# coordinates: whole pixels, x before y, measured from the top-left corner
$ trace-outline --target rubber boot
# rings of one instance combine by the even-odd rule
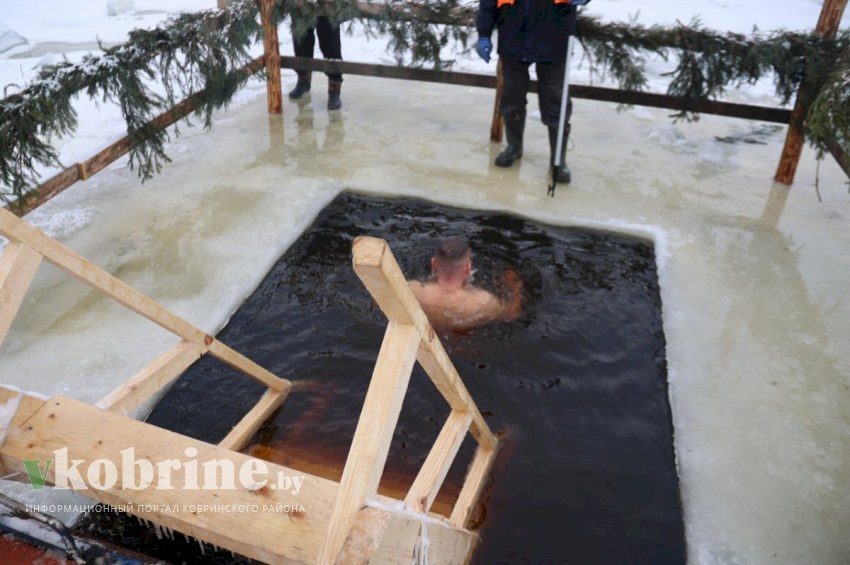
[[[335,110],[341,108],[342,103],[340,97],[342,81],[338,79],[329,79],[328,94],[328,101],[327,106],[328,110]]]
[[[559,160],[555,162],[555,156],[557,141],[558,127],[548,127],[550,147],[550,166],[554,165],[558,165],[555,169],[555,183],[571,183],[571,173],[566,164],[566,149],[571,127],[570,124],[565,124],[564,134],[560,150]]]
[[[519,113],[504,120],[507,143],[507,147],[495,158],[495,165],[501,167],[511,167],[514,161],[522,156],[523,152],[523,137],[526,115],[524,110]]]
[[[294,88],[288,94],[288,98],[295,100],[300,99],[305,94],[310,92],[311,86],[311,74],[308,72],[297,71],[298,80]]]

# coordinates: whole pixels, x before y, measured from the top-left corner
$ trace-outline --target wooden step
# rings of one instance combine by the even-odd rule
[[[209,490],[181,488],[195,474],[200,487],[204,486],[203,463],[213,461],[230,463],[236,470],[247,468],[255,458],[196,440],[65,397],[56,396],[43,400],[0,387],[0,406],[14,406],[19,412],[8,422],[2,422],[0,456],[5,473],[16,471],[26,473],[23,460],[55,460],[55,451],[67,448],[68,460],[83,460],[76,468],[86,485],[79,492],[100,502],[127,510],[132,514],[223,548],[268,563],[293,562],[316,563],[339,487],[337,482],[272,463],[267,463],[270,476],[303,476],[303,484],[296,495],[291,490],[264,488],[250,489],[237,483],[234,489]],[[378,524],[372,543],[366,550],[376,563],[410,562],[423,522],[415,516],[387,506],[388,500],[375,501],[382,508],[368,508],[358,514],[355,536],[362,534],[364,525]],[[428,523],[429,553],[432,563],[465,563],[476,541],[475,534],[429,519]],[[171,470],[171,489],[166,491],[162,477],[155,477],[151,487],[133,491],[134,484],[123,484],[122,450],[133,448],[134,461],[145,459],[154,463],[169,460],[183,461],[183,468]],[[106,489],[94,488],[105,478],[99,458],[112,462],[118,471],[118,482]],[[48,470],[47,482],[54,485],[57,479],[55,461]],[[191,461],[196,462],[199,473],[191,472]],[[348,544],[341,556],[351,555]],[[127,469],[136,482],[135,469]],[[96,470],[89,474],[93,462]]]

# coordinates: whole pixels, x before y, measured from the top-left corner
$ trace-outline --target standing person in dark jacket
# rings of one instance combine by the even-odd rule
[[[496,157],[495,164],[501,167],[510,167],[514,161],[522,156],[530,64],[535,63],[538,81],[538,98],[542,121],[548,127],[550,146],[550,163],[554,164],[568,40],[577,31],[576,4],[586,4],[588,0],[480,0],[476,25],[479,37],[476,47],[477,54],[488,63],[492,49],[491,34],[497,26],[499,33],[498,52],[503,64],[504,81],[499,110],[504,119],[508,146]],[[555,180],[560,183],[570,183],[571,175],[565,161],[566,143],[570,130],[569,120],[573,104],[569,99],[564,117],[565,131],[558,168],[555,171]]]
[[[294,52],[295,56],[312,58],[314,54],[315,39],[314,32],[318,36],[320,49],[325,59],[342,59],[341,48],[341,36],[339,26],[331,22],[327,16],[321,16],[317,19],[315,27],[308,28],[302,37],[293,36]],[[329,110],[335,110],[341,107],[341,93],[342,75],[338,73],[327,73],[328,79],[328,99],[327,106]],[[298,99],[311,90],[311,71],[297,71],[298,78],[295,88],[287,95],[293,100]]]

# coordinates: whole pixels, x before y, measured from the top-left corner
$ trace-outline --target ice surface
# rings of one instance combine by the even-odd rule
[[[13,30],[7,28],[0,23],[0,54],[1,54],[17,46],[24,45],[28,43],[26,39]]]
[[[316,73],[312,96],[300,105],[286,100],[282,118],[266,114],[263,83],[252,82],[228,113],[220,114],[211,133],[191,127],[168,148],[175,161],[144,186],[123,162],[60,195],[26,219],[210,333],[217,330],[327,202],[345,187],[368,193],[417,196],[448,205],[508,211],[551,224],[600,227],[642,235],[656,241],[677,452],[691,564],[844,564],[850,553],[850,353],[850,307],[846,298],[846,273],[850,271],[850,200],[844,175],[829,158],[819,166],[806,148],[792,189],[772,183],[785,129],[706,115],[698,123],[671,123],[666,111],[638,107],[619,112],[611,105],[577,99],[568,158],[575,180],[546,197],[548,147],[543,126],[529,119],[524,158],[512,169],[497,169],[491,164],[500,147],[487,142],[494,94],[487,90],[349,76],[343,85],[343,111],[331,115],[325,110],[324,77]],[[173,343],[174,338],[47,267],[42,268],[0,353],[0,382],[95,402]],[[669,23],[702,12],[704,24],[739,31],[815,25],[820,2],[708,1],[700,3],[642,1],[638,21]],[[151,22],[166,5],[136,0],[134,12],[108,19],[101,3],[80,3],[80,16],[60,13],[73,2],[54,2],[57,12],[24,10],[25,3],[12,3],[3,21],[35,41],[90,42],[95,35],[119,41],[124,24]],[[120,122],[104,108],[82,105],[80,134],[63,144],[63,155],[87,155],[96,144],[108,145],[120,134]],[[590,4],[587,11],[616,21],[638,11],[630,1],[601,0]],[[343,36],[344,55],[352,61],[378,60],[374,45],[358,36]],[[38,59],[0,59],[1,76],[17,82]],[[774,104],[769,83],[730,94],[743,101]],[[491,72],[495,67],[464,56],[463,68]],[[285,26],[281,28],[282,49],[291,53]],[[294,72],[284,71],[285,88],[294,84]]]

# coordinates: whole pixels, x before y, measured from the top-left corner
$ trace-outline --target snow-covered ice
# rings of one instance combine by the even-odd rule
[[[219,114],[211,131],[188,127],[168,148],[175,161],[143,186],[123,162],[68,190],[27,217],[29,221],[210,333],[220,328],[284,250],[340,190],[415,196],[454,206],[510,211],[546,223],[599,227],[643,235],[657,242],[672,407],[691,564],[844,564],[850,557],[850,307],[846,298],[846,273],[850,271],[850,197],[845,176],[829,158],[818,164],[806,148],[791,189],[772,183],[786,129],[706,115],[697,123],[672,123],[666,111],[576,100],[569,160],[575,181],[546,197],[547,142],[543,125],[529,120],[524,159],[511,170],[491,166],[498,148],[487,141],[494,94],[489,90],[346,76],[341,113],[326,112],[323,76],[316,74],[312,97],[299,105],[285,100],[283,117],[267,115],[262,82],[251,82],[228,112]],[[44,393],[62,393],[94,403],[173,343],[172,337],[44,266],[0,352],[0,381]],[[215,7],[209,2],[136,0],[133,10],[109,18],[105,3],[43,0],[49,7],[33,15],[25,3],[3,0],[2,23],[32,42],[1,54],[0,79],[20,83],[47,52],[30,56],[41,43],[60,42],[54,52],[74,58],[99,40],[118,43],[130,27],[153,25],[170,10]],[[741,32],[815,26],[821,4],[817,0],[707,0],[701,3],[597,0],[587,10],[606,19],[670,24],[700,15],[705,26]],[[62,143],[64,159],[84,158],[123,135],[116,112],[81,101],[80,132]],[[343,36],[343,55],[354,62],[385,59],[380,43],[357,35]],[[775,105],[769,80],[728,95],[737,101]],[[459,68],[491,73],[495,67],[462,55]],[[286,27],[281,27],[282,49],[291,54]],[[590,79],[585,66],[574,72],[576,82]],[[294,84],[294,72],[284,71],[285,88]],[[659,84],[661,67],[651,66]]]

